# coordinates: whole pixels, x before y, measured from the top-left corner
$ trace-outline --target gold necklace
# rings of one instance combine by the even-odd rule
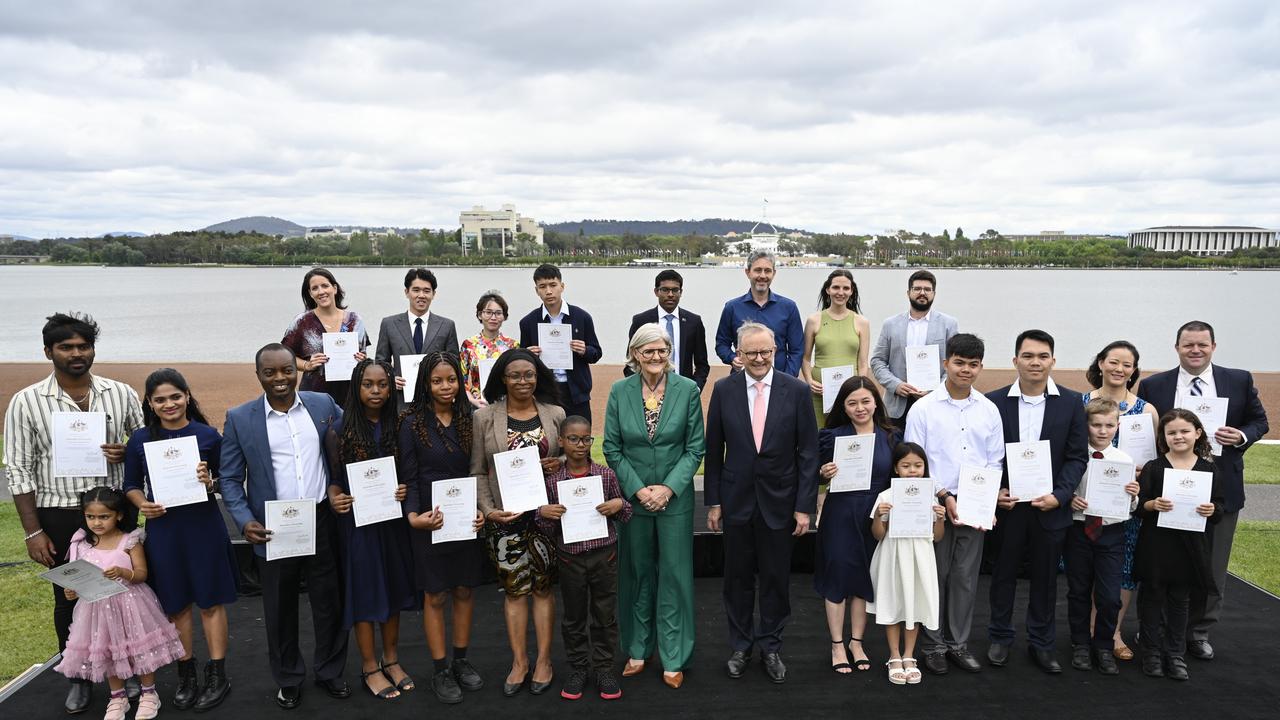
[[[662,386],[665,381],[665,373],[651,388],[643,377],[641,378],[645,388],[649,390],[651,394],[644,399],[644,405],[647,410],[652,411],[657,410],[659,406],[659,399],[657,395],[658,388]]]

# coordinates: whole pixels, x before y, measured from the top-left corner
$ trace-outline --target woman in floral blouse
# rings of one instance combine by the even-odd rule
[[[483,382],[496,359],[505,351],[519,346],[518,341],[501,333],[501,326],[508,316],[508,306],[504,298],[495,290],[490,290],[481,296],[476,307],[476,317],[481,323],[481,332],[463,341],[461,345],[460,362],[467,397],[475,407],[485,407],[487,403],[483,396]]]

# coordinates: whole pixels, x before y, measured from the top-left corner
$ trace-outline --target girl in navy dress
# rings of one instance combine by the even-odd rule
[[[213,491],[218,473],[221,439],[219,433],[209,426],[183,375],[172,368],[161,368],[146,378],[143,410],[145,426],[132,434],[126,446],[124,492],[147,520],[145,552],[150,571],[149,581],[164,611],[177,628],[185,653],[178,663],[178,685],[172,702],[179,709],[209,710],[224,701],[231,688],[224,666],[228,643],[228,623],[225,605],[237,600],[238,572],[230,539]],[[168,508],[154,502],[154,493],[149,480],[143,444],[189,436],[196,437],[201,460],[197,476],[209,491],[205,502]],[[209,659],[205,666],[203,687],[198,681],[192,631],[192,605],[198,606]]]
[[[346,470],[346,464],[397,455],[397,431],[394,371],[389,364],[363,358],[351,375],[350,392],[341,420],[333,424],[326,434],[326,452],[331,470],[331,481],[328,491],[330,504],[338,519],[342,557],[344,589],[344,626],[353,627],[362,662],[361,680],[374,696],[388,700],[414,688],[414,683],[398,662],[399,613],[414,608],[415,600],[407,525],[403,517],[358,527],[354,526],[353,502]],[[380,662],[375,653],[375,624],[381,624],[382,652]],[[406,486],[401,482],[394,493],[396,501],[404,500]]]
[[[819,525],[814,581],[815,590],[823,597],[831,642],[831,659],[833,670],[840,674],[850,673],[849,652],[854,656],[852,667],[860,671],[870,670],[871,664],[861,643],[867,622],[867,601],[875,600],[869,566],[877,542],[870,531],[872,506],[878,494],[888,486],[892,471],[891,452],[897,441],[896,432],[887,420],[880,397],[873,382],[865,376],[856,376],[843,383],[827,416],[826,425],[819,433],[819,452],[825,464],[820,467],[821,480],[829,482],[836,475],[836,465],[833,461],[835,439],[855,435],[874,435],[874,450],[870,489],[828,493]],[[844,639],[844,618],[847,606],[850,620],[849,647]]]

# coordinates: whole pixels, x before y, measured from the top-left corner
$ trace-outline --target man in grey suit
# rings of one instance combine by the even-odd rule
[[[910,346],[937,345],[939,349],[939,379],[943,374],[943,363],[947,342],[959,332],[956,318],[932,310],[936,288],[936,277],[929,270],[918,270],[909,277],[908,288],[909,311],[885,319],[869,362],[874,378],[884,389],[887,415],[899,429],[905,428],[907,411],[917,399],[928,394],[929,389],[920,389],[906,382],[906,348]]]
[[[434,272],[425,268],[411,268],[404,278],[404,292],[409,304],[408,312],[382,318],[377,338],[376,361],[392,363],[396,373],[395,383],[398,390],[405,386],[404,372],[399,361],[401,355],[423,355],[438,352],[449,352],[457,356],[459,352],[459,344],[454,321],[438,315],[432,315],[429,310],[438,286]],[[396,394],[401,407],[405,405],[402,392]]]

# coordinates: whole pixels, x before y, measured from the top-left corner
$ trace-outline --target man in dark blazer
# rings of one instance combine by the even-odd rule
[[[567,416],[578,415],[591,421],[591,400],[592,378],[590,365],[599,361],[603,354],[595,331],[592,317],[583,308],[562,302],[562,294],[565,288],[559,267],[544,263],[534,271],[535,290],[543,304],[519,320],[519,345],[540,356],[538,328],[539,323],[567,324],[571,326],[571,348],[574,356],[572,370],[555,370],[560,399]]]
[[[342,592],[337,563],[336,523],[326,500],[330,474],[323,448],[324,435],[343,413],[328,394],[296,391],[297,377],[294,353],[282,344],[270,344],[257,351],[256,373],[265,394],[228,411],[221,448],[220,487],[225,506],[244,536],[252,544],[261,581],[269,663],[278,691],[276,703],[287,710],[299,705],[306,668],[299,649],[298,596],[304,578],[314,622],[314,675],[317,683],[333,698],[349,698],[351,689],[343,679],[347,652],[347,633],[343,626]],[[316,542],[314,555],[267,561],[265,546],[272,539],[265,527],[265,501],[306,499],[316,502]]]
[[[1216,366],[1211,363],[1216,344],[1213,328],[1203,321],[1192,321],[1180,326],[1176,338],[1175,348],[1179,357],[1179,367],[1153,375],[1141,381],[1136,395],[1152,404],[1161,414],[1176,407],[1189,407],[1194,396],[1214,396],[1228,399],[1226,424],[1215,432],[1213,439],[1222,446],[1221,455],[1214,460],[1226,489],[1223,518],[1206,531],[1213,534],[1212,569],[1216,589],[1192,596],[1188,632],[1188,650],[1193,657],[1208,661],[1214,657],[1214,651],[1208,640],[1209,631],[1220,619],[1229,558],[1240,511],[1244,505],[1244,452],[1269,431],[1267,415],[1249,371]]]
[[[724,531],[724,600],[732,652],[726,666],[730,678],[742,677],[754,646],[760,647],[766,672],[774,684],[786,681],[786,670],[780,655],[781,634],[790,614],[789,577],[793,540],[807,531],[811,515],[816,509],[818,463],[816,422],[808,384],[786,373],[774,370],[773,355],[777,350],[772,329],[750,320],[738,328],[735,347],[744,370],[715,383],[707,417],[704,485],[710,531]],[[759,589],[759,623],[753,622],[757,577]]]
[[[1029,656],[1045,673],[1060,673],[1062,669],[1055,655],[1056,624],[1055,617],[1058,564],[1068,528],[1072,525],[1071,500],[1089,461],[1087,423],[1080,394],[1057,386],[1049,375],[1055,363],[1053,337],[1041,330],[1026,330],[1016,338],[1014,362],[1019,380],[986,395],[1000,411],[1006,443],[1049,440],[1053,481],[1052,492],[1036,498],[1022,498],[1010,495],[1008,480],[1009,455],[1006,451],[1004,476],[1000,492],[994,541],[996,556],[990,587],[989,663],[997,668],[1005,665],[1016,633],[1012,621],[1017,579],[1024,555],[1029,554],[1030,589],[1026,617]]]
[[[679,307],[683,289],[683,280],[681,275],[673,269],[665,269],[656,275],[654,292],[658,302],[658,307],[634,315],[628,333],[628,342],[640,325],[656,323],[666,331],[672,340],[678,373],[695,381],[700,391],[704,388],[709,372],[705,330],[700,316]],[[629,367],[624,370],[624,376],[633,374]]]
[[[405,379],[400,360],[401,355],[423,355],[441,351],[459,355],[459,344],[454,320],[429,313],[438,287],[437,280],[433,272],[425,268],[411,268],[404,278],[404,292],[409,304],[408,311],[383,318],[379,327],[375,357],[378,361],[392,364],[396,374],[395,383],[398,390],[404,387]],[[402,409],[406,403],[402,392],[396,392],[397,402]]]

